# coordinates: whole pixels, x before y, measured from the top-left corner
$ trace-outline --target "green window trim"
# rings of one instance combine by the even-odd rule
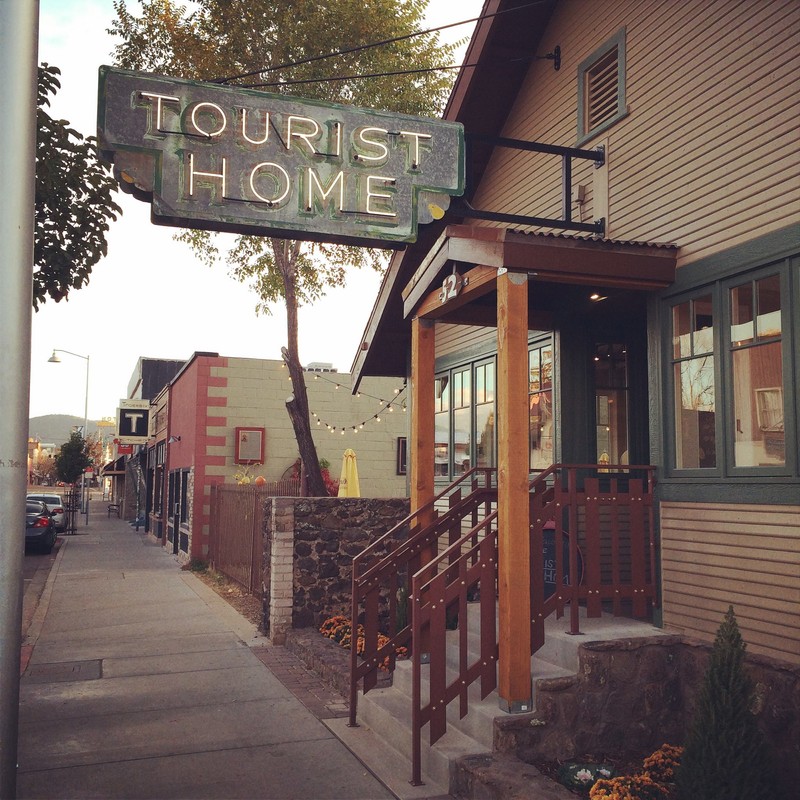
[[[737,270],[729,268],[694,288],[669,297],[664,306],[663,349],[664,379],[663,396],[665,447],[665,478],[679,480],[695,477],[721,484],[747,478],[755,482],[783,479],[796,483],[800,468],[797,457],[800,399],[792,378],[800,369],[800,312],[800,283],[798,279],[798,258],[766,259],[759,265]],[[713,354],[714,383],[717,395],[714,426],[716,441],[716,464],[705,468],[682,468],[678,466],[678,422],[674,411],[675,383],[674,369],[676,364],[688,359],[676,358],[673,330],[674,312],[683,304],[692,303],[705,296],[712,299],[714,321]],[[769,380],[768,392],[763,386],[752,386],[757,396],[752,399],[752,414],[758,414],[764,429],[773,429],[775,420],[767,420],[765,414],[777,403],[781,405],[782,433],[785,438],[785,456],[781,455],[782,463],[775,463],[776,442],[770,440],[765,446],[773,448],[773,459],[764,459],[758,464],[737,463],[736,440],[742,437],[742,412],[735,407],[741,400],[741,379],[737,385],[735,378],[736,358],[747,349],[772,346],[783,345],[773,372],[781,375],[780,380]],[[775,276],[780,276],[781,330],[757,338],[753,343],[740,341],[741,335],[731,341],[731,332],[742,328],[732,304],[732,291],[751,284],[755,287]]]

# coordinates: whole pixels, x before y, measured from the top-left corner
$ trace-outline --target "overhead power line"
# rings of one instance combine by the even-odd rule
[[[210,80],[210,82],[223,84],[232,81],[264,74],[282,69],[286,69],[335,57],[386,45],[416,37],[479,21],[541,4],[551,0],[535,0],[526,4],[457,22],[370,43],[351,47],[291,62],[285,62],[281,64],[222,78]],[[253,84],[246,88],[250,88],[254,86],[269,86],[278,84],[266,83]],[[451,69],[456,67],[449,66],[420,71],[435,71],[435,69]],[[387,74],[408,74],[399,72]]]
[[[250,84],[243,84],[241,88],[263,88],[313,83],[319,83],[349,80],[406,75],[465,68],[476,67],[477,63],[452,65],[373,73],[363,73],[335,76],[324,78],[314,78],[287,80]],[[513,59],[507,59],[502,63],[510,63],[538,58],[539,56],[532,55]]]

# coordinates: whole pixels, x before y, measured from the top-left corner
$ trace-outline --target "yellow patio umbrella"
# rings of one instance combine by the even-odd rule
[[[344,451],[343,460],[338,492],[338,497],[360,497],[360,490],[357,466],[356,455],[354,451],[348,448]]]

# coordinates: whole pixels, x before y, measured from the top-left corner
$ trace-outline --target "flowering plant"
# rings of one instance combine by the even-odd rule
[[[643,773],[649,775],[655,782],[663,784],[672,784],[675,780],[675,772],[680,763],[683,752],[683,747],[670,745],[665,743],[657,750],[643,761]]]
[[[568,788],[588,790],[598,779],[612,777],[614,773],[613,765],[602,763],[588,763],[568,762],[563,765],[559,771],[559,781]]]
[[[322,635],[335,641],[345,648],[350,648],[352,640],[352,625],[350,619],[342,615],[337,615],[324,621],[318,630]],[[363,625],[358,625],[356,630],[357,640],[356,650],[358,654],[363,654],[365,647],[365,634]],[[407,648],[401,646],[395,648],[395,658],[406,658],[408,653]],[[381,648],[389,642],[389,637],[379,633],[377,639],[377,648]],[[380,664],[380,670],[389,671],[389,655]]]
[[[620,776],[608,780],[602,779],[597,781],[590,790],[589,795],[590,800],[669,800],[669,793],[666,787],[656,782],[646,773],[632,776]]]

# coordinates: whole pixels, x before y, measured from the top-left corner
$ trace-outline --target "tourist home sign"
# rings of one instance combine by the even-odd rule
[[[123,188],[152,203],[153,223],[279,237],[385,247],[415,241],[418,224],[442,217],[451,196],[464,193],[464,134],[460,124],[320,102],[219,85],[175,79],[102,66],[99,73],[98,139],[103,155],[114,162],[115,172]]]

